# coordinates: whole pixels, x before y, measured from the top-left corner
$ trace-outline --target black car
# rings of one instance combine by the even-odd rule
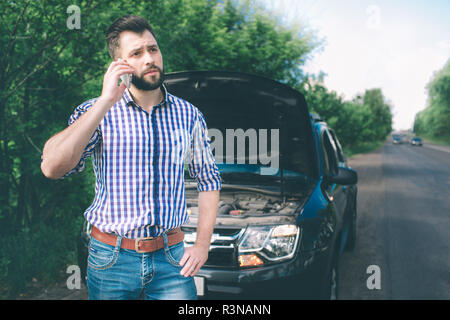
[[[288,86],[264,77],[241,73],[227,72],[195,71],[167,74],[165,82],[169,92],[190,102],[202,112],[207,122],[211,145],[222,180],[219,208],[208,259],[195,278],[199,298],[206,299],[232,298],[237,299],[336,299],[338,295],[338,286],[339,259],[344,249],[353,250],[356,241],[357,173],[349,168],[341,146],[333,130],[316,115],[311,115],[302,94]],[[186,203],[191,222],[183,226],[186,246],[192,245],[195,241],[198,209],[197,183],[186,174]],[[87,232],[83,233],[86,244]]]

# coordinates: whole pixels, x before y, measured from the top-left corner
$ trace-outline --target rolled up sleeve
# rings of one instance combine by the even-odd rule
[[[190,155],[191,155],[189,166],[189,173],[192,178],[196,179],[197,183],[197,191],[212,191],[221,189],[221,182],[220,173],[215,162],[215,160],[210,147],[210,138],[208,137],[206,121],[200,111],[198,111],[195,121],[192,135]]]
[[[102,137],[101,135],[100,124],[94,132],[91,137],[81,156],[80,160],[76,166],[65,174],[61,179],[63,179],[73,174],[82,172],[85,168],[85,163],[88,157],[90,157],[100,142]],[[69,126],[73,124],[79,117],[92,107],[96,100],[95,99],[91,99],[76,107],[72,114],[69,118],[68,122]]]

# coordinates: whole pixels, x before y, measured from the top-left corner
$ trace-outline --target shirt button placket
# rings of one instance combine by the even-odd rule
[[[159,197],[158,186],[159,182],[158,169],[159,148],[158,141],[158,130],[156,120],[156,116],[155,114],[159,106],[154,106],[151,111],[150,115],[151,121],[151,126],[153,134],[153,142],[152,157],[153,181],[153,199],[154,209],[153,216],[155,220],[155,224],[158,225],[159,223],[159,204],[158,206]],[[156,231],[154,226],[151,230],[151,236],[155,236]]]

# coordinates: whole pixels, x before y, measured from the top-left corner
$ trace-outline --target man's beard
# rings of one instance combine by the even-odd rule
[[[158,76],[151,76],[152,80],[155,80],[152,82],[150,82],[145,79],[144,80],[145,75],[138,77],[137,75],[133,74],[131,81],[131,82],[137,89],[145,91],[151,91],[160,88],[162,84],[164,81],[164,71],[159,68],[160,67],[154,66],[153,65],[152,69],[155,68],[159,71],[159,79],[154,79]]]

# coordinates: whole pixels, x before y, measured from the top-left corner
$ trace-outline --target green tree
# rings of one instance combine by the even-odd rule
[[[71,2],[51,1],[17,1],[0,2],[1,37],[0,42],[3,54],[0,58],[0,142],[0,230],[4,243],[0,251],[0,283],[12,288],[9,294],[14,294],[28,283],[32,276],[38,276],[44,279],[55,277],[63,264],[73,258],[74,239],[79,231],[75,224],[81,218],[80,214],[92,199],[93,189],[89,183],[91,176],[74,177],[71,181],[50,181],[44,178],[40,171],[40,159],[42,145],[48,137],[66,126],[68,116],[83,95],[86,83],[98,76],[101,72],[85,72],[100,61],[97,52],[104,47],[91,39],[92,34],[101,36],[97,30],[96,21],[89,15],[106,7],[92,1],[81,2],[86,13],[82,16],[82,30],[69,30],[65,22],[69,16],[66,11]]]
[[[449,59],[442,69],[435,73],[427,86],[428,94],[428,104],[427,108],[423,110],[416,115],[414,126],[415,134],[427,136],[427,137],[450,142],[450,61]]]
[[[381,89],[374,89],[366,90],[364,94],[356,96],[352,101],[346,101],[334,91],[329,91],[320,81],[311,80],[304,82],[302,86],[297,86],[297,88],[304,93],[306,101],[311,112],[317,113],[334,129],[346,152],[351,154],[360,150],[365,150],[367,145],[371,146],[373,143],[383,141],[391,131],[392,121],[391,107],[389,105],[383,95]]]
[[[371,130],[373,131],[373,136],[375,140],[381,140],[385,139],[388,134],[392,131],[392,118],[391,109],[388,103],[386,102],[381,90],[382,89],[377,88],[375,89],[366,90],[363,99],[363,104],[368,107],[371,112],[372,116]]]

